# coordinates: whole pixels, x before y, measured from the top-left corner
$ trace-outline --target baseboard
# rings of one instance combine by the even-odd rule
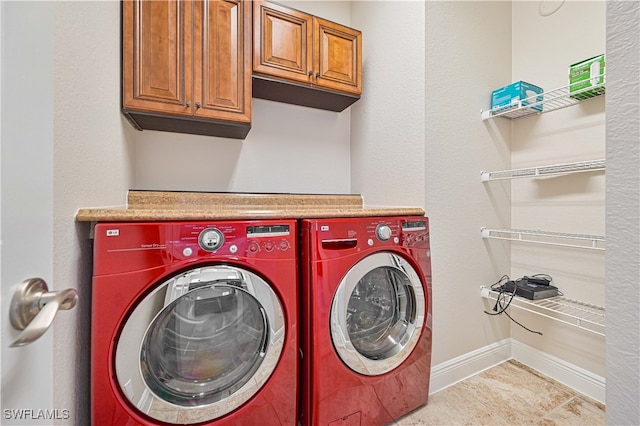
[[[601,403],[605,403],[605,378],[513,339],[508,338],[431,367],[430,395],[435,393],[510,359],[514,359],[543,374]]]
[[[435,393],[503,362],[511,359],[511,339],[509,338],[501,341],[484,347],[468,353],[432,367],[430,383],[430,394]]]
[[[512,358],[543,374],[601,403],[605,403],[606,386],[604,378],[575,365],[515,340],[511,340],[511,350]]]

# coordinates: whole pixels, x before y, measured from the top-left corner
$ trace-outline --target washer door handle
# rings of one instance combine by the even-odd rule
[[[58,310],[69,310],[76,306],[78,295],[77,291],[72,288],[56,291],[49,291],[46,282],[40,278],[32,278],[26,280],[15,289],[10,306],[10,320],[13,327],[17,330],[23,330],[16,340],[9,347],[18,347],[28,345],[42,336],[52,324]]]

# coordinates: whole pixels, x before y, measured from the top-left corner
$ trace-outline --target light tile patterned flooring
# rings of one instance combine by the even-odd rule
[[[605,406],[537,372],[514,360],[510,360],[476,375],[430,396],[429,402],[424,406],[396,421],[393,426],[443,425],[447,426],[468,425],[581,425],[605,425]]]

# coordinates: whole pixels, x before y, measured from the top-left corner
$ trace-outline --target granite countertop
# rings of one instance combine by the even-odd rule
[[[357,194],[334,195],[312,194],[272,194],[151,191],[130,190],[127,195],[127,205],[122,207],[80,208],[76,215],[76,221],[91,222],[203,220],[263,219],[272,218],[292,218],[296,219],[311,218],[394,216],[424,216],[424,209],[417,207],[381,207],[365,206],[362,196]]]

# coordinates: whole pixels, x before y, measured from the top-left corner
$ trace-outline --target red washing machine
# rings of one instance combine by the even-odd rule
[[[191,424],[218,426],[263,424],[291,426],[297,422],[298,314],[296,221],[290,220],[252,220],[248,221],[131,223],[102,223],[95,226],[92,308],[91,367],[91,407],[92,425],[99,426]]]
[[[428,402],[432,339],[431,323],[431,269],[428,218],[414,217],[389,217],[303,220],[301,225],[302,295],[301,313],[303,358],[301,381],[301,424],[306,425],[356,425],[371,426],[387,424]]]

